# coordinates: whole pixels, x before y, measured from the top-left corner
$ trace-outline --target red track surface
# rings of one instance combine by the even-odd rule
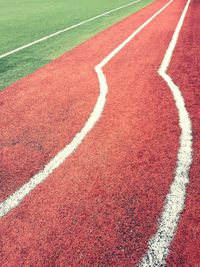
[[[1,266],[136,266],[147,249],[148,240],[156,232],[157,222],[167,193],[173,178],[176,163],[179,136],[178,117],[173,98],[167,85],[157,74],[160,65],[186,1],[177,0],[155,19],[104,67],[109,89],[106,105],[102,117],[74,154],[43,183],[24,199],[21,205],[4,217],[0,222],[1,248]],[[81,129],[93,108],[99,92],[99,86],[94,67],[118,45],[168,1],[158,0],[154,4],[108,29],[65,55],[11,86],[1,93],[1,110],[0,117],[1,125],[0,200],[2,201],[28,180],[71,140],[76,133]],[[187,191],[186,207],[181,220],[167,260],[168,266],[198,266],[198,258],[197,221],[199,189],[200,135],[199,121],[200,117],[199,100],[199,42],[200,19],[198,15],[200,8],[198,0],[192,0],[170,68],[170,74],[182,90],[193,123],[194,137],[194,158],[190,177],[191,181]]]

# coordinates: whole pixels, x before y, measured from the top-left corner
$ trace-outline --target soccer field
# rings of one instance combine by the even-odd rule
[[[106,12],[130,3],[135,1],[125,0],[112,0],[108,1],[104,0],[96,0],[92,1],[84,0],[58,0],[60,1],[49,0],[41,1],[37,0],[33,1],[17,0],[0,0],[0,56],[17,48],[26,45],[43,37],[81,22]],[[67,51],[93,36],[94,35],[125,17],[135,12],[153,1],[154,0],[142,0],[137,3],[113,12],[109,14],[86,23],[69,31],[65,32],[13,54],[0,59],[0,91],[4,88],[20,78],[25,76]]]

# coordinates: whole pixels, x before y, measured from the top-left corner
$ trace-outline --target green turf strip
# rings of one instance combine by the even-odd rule
[[[27,44],[48,35],[108,11],[134,1],[128,0],[42,0],[0,0],[0,55]],[[0,60],[0,91],[4,88],[20,78],[25,76],[30,73],[69,50],[120,20],[144,7],[155,0],[143,0],[136,4],[117,11],[106,16],[97,19],[93,21],[49,39],[1,59]]]

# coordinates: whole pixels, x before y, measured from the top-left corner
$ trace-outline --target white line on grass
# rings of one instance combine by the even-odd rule
[[[97,74],[99,80],[100,88],[100,93],[94,108],[89,118],[80,132],[75,135],[74,139],[49,162],[40,172],[35,175],[26,183],[14,193],[11,195],[4,201],[0,205],[0,217],[2,217],[12,210],[13,208],[17,207],[26,196],[38,185],[42,182],[57,168],[75,151],[99,119],[103,111],[106,100],[106,96],[108,91],[108,87],[105,75],[104,74],[102,68],[129,42],[146,26],[164,10],[168,6],[175,0],[171,0],[166,4],[135,31],[124,41],[105,58],[96,66],[95,65],[95,70]]]
[[[143,0],[139,0],[132,2],[128,4],[121,6],[112,10],[106,12],[102,14],[96,16],[92,18],[86,20],[74,25],[49,35],[37,40],[25,45],[8,52],[4,54],[0,55],[0,59],[3,58],[4,58],[19,51],[34,45],[35,44],[39,43],[46,40],[50,38],[58,35],[64,32],[66,32],[70,30],[80,26],[86,23],[90,22],[99,18],[107,15],[114,12],[127,7],[135,4],[142,1]]]
[[[189,183],[189,173],[192,162],[192,124],[188,113],[186,109],[184,99],[178,86],[173,81],[171,77],[167,73],[168,67],[170,63],[184,20],[186,14],[191,0],[188,0],[179,21],[170,43],[158,72],[161,77],[165,80],[171,91],[175,101],[179,116],[179,125],[181,129],[180,142],[174,180],[170,187],[169,193],[167,195],[163,211],[160,218],[158,229],[155,235],[150,239],[147,254],[141,259],[140,267],[145,267],[164,266],[171,242],[174,238],[180,217],[183,210],[185,201],[187,184]]]

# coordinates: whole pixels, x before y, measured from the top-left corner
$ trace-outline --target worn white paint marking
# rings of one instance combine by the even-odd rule
[[[138,0],[136,1],[135,1],[125,5],[119,7],[106,12],[102,14],[96,16],[92,18],[86,20],[74,25],[49,35],[37,40],[25,45],[8,52],[4,54],[0,55],[0,59],[3,58],[4,58],[19,51],[32,46],[36,44],[46,40],[50,38],[58,35],[62,33],[66,32],[70,30],[78,27],[82,25],[97,19],[110,14],[121,9],[123,9],[130,6],[142,1],[143,0]]]
[[[186,188],[189,181],[189,173],[192,162],[192,124],[188,113],[186,109],[184,99],[178,86],[173,81],[171,77],[166,73],[171,60],[184,20],[186,14],[191,0],[188,0],[179,21],[173,36],[158,72],[161,77],[165,80],[171,91],[175,101],[179,116],[179,125],[181,129],[180,142],[177,161],[177,165],[174,180],[170,187],[170,190],[166,198],[164,208],[159,221],[158,229],[155,235],[150,239],[147,254],[141,259],[140,267],[144,267],[165,266],[166,258],[168,254],[170,245],[175,235],[179,220],[182,212],[184,208],[184,204],[186,195]]]
[[[129,42],[146,26],[157,16],[170,4],[175,0],[171,0],[165,5],[151,17],[135,31],[124,41],[105,58],[95,67],[95,71],[97,74],[100,86],[100,93],[97,100],[96,104],[89,118],[80,132],[75,135],[74,139],[49,162],[40,172],[35,175],[26,183],[19,189],[0,204],[0,217],[4,216],[14,208],[18,206],[25,197],[38,185],[42,182],[57,168],[75,151],[99,119],[103,111],[106,100],[106,96],[108,91],[108,87],[105,75],[104,74],[102,68]]]

